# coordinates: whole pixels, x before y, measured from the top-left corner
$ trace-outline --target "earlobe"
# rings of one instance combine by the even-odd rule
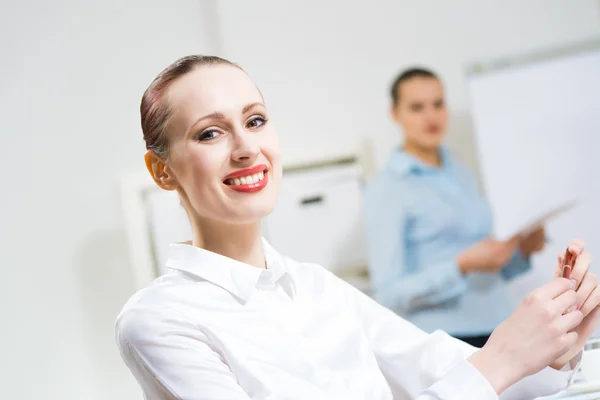
[[[148,150],[144,156],[145,163],[148,171],[157,185],[165,190],[173,190],[177,189],[177,184],[176,179],[163,159],[161,159],[153,150]]]
[[[392,119],[394,121],[398,123],[399,123],[399,121],[397,113],[397,109],[395,105],[392,105],[390,108],[390,116]]]

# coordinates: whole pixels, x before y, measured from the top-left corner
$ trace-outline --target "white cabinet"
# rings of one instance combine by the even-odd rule
[[[282,253],[298,261],[317,263],[343,277],[363,274],[366,269],[366,252],[362,216],[362,170],[356,162],[338,165],[334,164],[284,172],[279,202],[275,211],[264,222],[264,234],[268,241]]]

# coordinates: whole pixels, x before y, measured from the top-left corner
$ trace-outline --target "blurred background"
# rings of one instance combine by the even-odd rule
[[[439,73],[445,85],[450,116],[448,144],[469,167],[482,177],[471,112],[467,69],[477,62],[566,47],[600,38],[600,0],[419,1],[397,0],[361,1],[244,2],[195,0],[163,1],[89,1],[59,0],[51,2],[25,0],[1,2],[0,129],[3,146],[0,169],[4,174],[0,207],[1,328],[0,353],[1,398],[10,399],[141,399],[139,388],[120,358],[113,337],[113,322],[122,305],[140,286],[140,257],[133,260],[148,244],[131,245],[139,239],[128,211],[135,207],[135,194],[123,190],[125,177],[144,174],[142,137],[139,121],[139,103],[144,90],[159,71],[179,57],[193,53],[216,54],[241,64],[261,89],[278,128],[284,160],[290,165],[340,158],[367,150],[371,171],[381,170],[391,149],[399,144],[400,133],[389,117],[388,88],[394,76],[405,67],[423,64]],[[536,271],[514,283],[519,294],[548,278],[548,271]],[[571,154],[575,162],[584,162],[597,169],[594,159]],[[566,244],[561,239],[551,246],[551,258]]]

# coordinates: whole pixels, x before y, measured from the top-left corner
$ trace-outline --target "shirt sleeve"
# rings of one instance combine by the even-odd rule
[[[210,400],[217,399],[246,400],[250,399],[238,384],[235,376],[216,351],[212,348],[209,340],[197,327],[170,310],[131,309],[119,317],[116,324],[116,337],[121,356],[141,387],[146,400]]]
[[[529,258],[524,256],[519,250],[516,250],[511,259],[501,270],[500,273],[502,277],[505,281],[509,281],[530,270],[531,270],[531,262]]]
[[[350,308],[355,312],[371,345],[379,366],[385,377],[395,397],[423,400],[491,400],[495,399],[508,400],[532,399],[553,394],[565,389],[571,382],[576,368],[568,368],[563,371],[557,371],[549,367],[536,374],[522,380],[509,388],[499,397],[487,379],[466,359],[478,349],[451,336],[440,330],[428,334],[381,305],[341,279],[333,277],[343,289]]]
[[[420,270],[406,264],[405,250],[406,246],[405,232],[407,224],[406,211],[397,197],[390,193],[379,182],[368,187],[365,193],[364,216],[369,272],[374,295],[379,303],[402,314],[422,308],[434,306],[448,301],[463,294],[467,289],[467,280],[461,273],[456,261],[451,259],[428,266],[427,270]]]

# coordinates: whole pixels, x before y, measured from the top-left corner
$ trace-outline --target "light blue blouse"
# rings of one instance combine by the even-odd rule
[[[442,149],[442,168],[437,168],[426,165],[415,157],[401,150],[392,153],[385,169],[365,187],[365,217],[370,274],[374,296],[380,303],[393,310],[428,333],[440,328],[453,335],[468,336],[488,334],[511,313],[515,306],[506,293],[506,281],[530,269],[530,263],[517,251],[507,265],[498,273],[471,273],[463,277],[456,263],[457,254],[492,234],[492,217],[488,204],[479,191],[473,174],[454,160],[446,149]]]

